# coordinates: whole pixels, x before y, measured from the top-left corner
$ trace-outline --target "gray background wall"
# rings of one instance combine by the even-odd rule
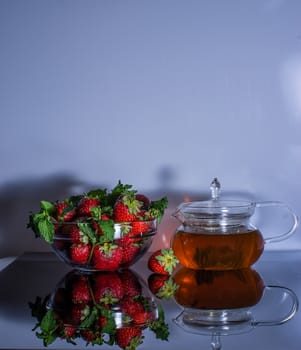
[[[48,250],[42,242],[35,240],[25,227],[29,210],[36,210],[40,199],[53,200],[91,187],[112,186],[120,179],[151,195],[168,194],[171,205],[155,246],[168,244],[171,232],[176,225],[168,216],[185,195],[195,199],[207,197],[212,178],[217,176],[222,184],[224,196],[248,198],[254,200],[280,200],[288,203],[299,214],[301,210],[300,189],[301,145],[301,2],[297,0],[230,0],[226,1],[208,0],[1,0],[0,5],[0,210],[0,256],[16,254],[29,250]],[[299,229],[294,237],[268,249],[300,249],[301,237]],[[258,221],[269,230],[277,230],[276,218],[287,219],[286,215],[269,213]]]

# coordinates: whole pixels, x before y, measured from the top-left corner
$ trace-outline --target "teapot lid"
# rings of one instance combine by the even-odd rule
[[[221,187],[220,183],[217,178],[214,178],[210,185],[211,195],[211,200],[199,201],[185,202],[179,205],[176,211],[176,217],[178,217],[179,212],[184,217],[182,221],[186,221],[190,219],[210,219],[229,218],[233,218],[242,219],[250,217],[254,212],[255,207],[255,203],[249,201],[241,200],[220,200]]]

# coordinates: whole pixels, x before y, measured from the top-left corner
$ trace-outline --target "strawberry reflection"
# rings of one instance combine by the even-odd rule
[[[105,272],[99,272],[87,274],[73,270],[67,274],[52,293],[43,300],[38,296],[35,302],[30,304],[33,316],[37,318],[37,323],[34,329],[38,338],[42,339],[45,347],[59,338],[76,345],[79,341],[84,341],[88,345],[117,345],[123,349],[127,348],[136,349],[143,341],[143,333],[147,328],[155,333],[156,338],[167,340],[169,333],[168,327],[164,320],[164,313],[159,304],[155,301],[146,285],[139,275],[129,269],[121,271]]]

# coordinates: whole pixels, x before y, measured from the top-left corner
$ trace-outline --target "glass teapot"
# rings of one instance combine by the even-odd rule
[[[270,201],[264,202],[251,202],[243,200],[222,200],[219,198],[220,192],[220,182],[215,178],[211,184],[211,199],[207,201],[185,202],[179,205],[174,214],[174,215],[181,223],[172,238],[171,245],[181,265],[191,269],[221,270],[238,269],[249,267],[257,261],[263,252],[265,243],[277,242],[290,237],[296,230],[298,223],[298,219],[295,213],[285,204],[281,202]],[[292,219],[292,225],[287,231],[278,235],[264,238],[260,230],[250,223],[250,219],[254,213],[256,208],[265,207],[281,207],[291,215]]]

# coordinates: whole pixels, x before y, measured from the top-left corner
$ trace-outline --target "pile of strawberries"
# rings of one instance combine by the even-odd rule
[[[126,269],[120,271],[97,272],[92,274],[79,273],[74,270],[67,275],[52,294],[50,298],[43,300],[38,296],[35,303],[30,303],[33,316],[37,317],[38,321],[34,329],[41,329],[35,333],[41,339],[46,347],[59,338],[74,344],[79,339],[85,340],[86,345],[117,345],[123,349],[134,349],[143,342],[143,330],[148,329],[153,331],[158,339],[167,340],[169,333],[168,326],[165,322],[163,310],[155,303],[147,289],[138,275],[130,270]]]
[[[28,227],[32,229],[38,237],[42,237],[51,244],[59,256],[74,267],[92,271],[98,270],[105,271],[112,271],[130,266],[142,256],[152,243],[152,237],[156,234],[157,226],[163,215],[168,203],[166,197],[153,201],[143,194],[139,193],[128,184],[124,185],[120,181],[110,192],[106,189],[98,189],[60,201],[53,202],[41,201],[40,206],[40,212],[30,214]]]

